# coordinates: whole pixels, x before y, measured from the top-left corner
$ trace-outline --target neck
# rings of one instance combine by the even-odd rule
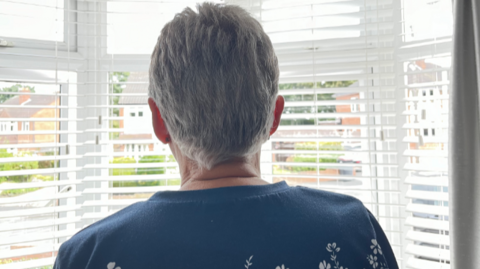
[[[170,147],[178,163],[181,177],[181,186],[180,190],[198,190],[234,186],[257,185],[264,185],[269,183],[261,179],[260,164],[260,152],[256,153],[250,158],[240,158],[234,159],[218,164],[210,170],[199,168],[189,159],[182,155],[174,143],[170,143]]]

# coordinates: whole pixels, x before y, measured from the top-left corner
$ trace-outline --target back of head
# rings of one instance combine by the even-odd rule
[[[258,22],[240,7],[205,3],[197,6],[198,13],[189,8],[180,13],[162,29],[151,59],[149,94],[155,101],[171,136],[183,154],[202,167],[209,169],[221,162],[236,157],[247,157],[259,151],[261,146],[268,138],[273,121],[273,112],[278,91],[278,63],[270,40]]]

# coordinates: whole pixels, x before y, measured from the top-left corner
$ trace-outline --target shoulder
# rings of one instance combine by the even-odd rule
[[[352,196],[328,191],[298,186],[293,188],[292,186],[294,195],[298,195],[298,199],[307,203],[322,205],[322,208],[331,208],[336,210],[340,209],[348,211],[352,210],[356,211],[360,209],[366,211],[363,213],[367,214],[366,209],[363,204],[360,200]]]
[[[293,201],[297,206],[298,210],[302,211],[304,214],[308,214],[312,216],[316,216],[316,220],[323,225],[331,226],[329,224],[334,225],[337,231],[348,231],[348,233],[361,229],[371,231],[372,229],[369,211],[361,201],[353,196],[317,189],[302,187],[293,187],[292,194],[296,197],[293,197]]]
[[[131,223],[137,220],[142,217],[146,203],[144,202],[138,202],[122,209],[117,212],[94,223],[84,228],[77,233],[69,240],[73,242],[77,240],[81,241],[85,238],[92,237],[105,237],[114,232],[120,229],[130,228]]]
[[[322,233],[329,231],[327,236],[331,241],[325,242],[326,250],[325,254],[339,255],[340,249],[343,258],[353,261],[363,261],[366,265],[370,264],[375,268],[398,268],[393,252],[386,236],[380,225],[374,216],[364,205],[360,200],[352,196],[326,191],[301,187],[296,187],[296,191],[299,195],[299,199],[314,206],[306,207],[311,211],[318,214],[321,222],[326,228],[322,229]],[[323,268],[330,268],[329,259],[323,260]],[[332,264],[331,269],[336,265]]]
[[[129,206],[111,215],[88,226],[82,229],[69,239],[62,244],[59,250],[54,269],[73,268],[87,268],[90,260],[92,259],[93,251],[97,252],[101,249],[108,247],[108,245],[115,245],[114,239],[117,238],[118,233],[124,233],[133,228],[131,224],[141,216],[144,205],[143,201]]]

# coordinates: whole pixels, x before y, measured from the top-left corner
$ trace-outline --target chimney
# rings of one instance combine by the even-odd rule
[[[425,70],[426,68],[426,64],[424,59],[420,60],[415,61],[415,64],[420,67],[423,69],[421,70]]]
[[[22,105],[23,104],[30,99],[30,95],[25,93],[30,93],[30,91],[27,87],[23,88],[20,92],[24,94],[20,95],[19,96],[19,105]]]

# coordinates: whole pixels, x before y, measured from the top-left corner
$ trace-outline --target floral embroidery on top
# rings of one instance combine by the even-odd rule
[[[319,265],[319,269],[349,269],[346,267],[341,266],[337,258],[337,255],[341,250],[334,241],[333,243],[327,244],[326,250],[331,253],[330,258],[333,263],[333,267],[330,263],[325,260],[321,261]],[[381,255],[384,259],[382,250],[376,239],[371,239],[372,244],[370,247],[372,250],[373,254],[367,255],[367,259],[372,267],[374,269],[389,269],[386,263],[380,262],[377,255]],[[245,268],[248,269],[252,265],[251,261],[253,254],[246,262]],[[284,264],[280,265],[282,266],[278,266],[274,269],[288,269],[290,268],[285,268]]]
[[[251,261],[253,257],[253,255],[247,260],[246,261],[245,268],[248,269],[250,269],[248,268],[252,265]]]
[[[331,265],[324,260],[323,262],[320,262],[319,268],[322,269],[331,269]]]
[[[377,251],[380,255],[384,255],[383,254],[380,246],[375,239],[372,239],[371,241],[373,245],[371,245],[371,249],[373,249],[373,253],[376,254],[377,254]]]
[[[367,255],[367,260],[369,260],[370,264],[370,266],[371,264],[373,268],[376,268],[378,266],[377,257],[378,256],[374,256],[370,255],[368,257]]]
[[[378,254],[383,256],[383,253],[381,248],[376,239],[373,239],[371,240],[372,244],[370,247],[373,251],[373,255],[371,254],[367,256],[367,259],[370,263],[374,269],[378,267],[380,264],[380,269],[388,269],[388,267],[386,263],[380,262],[379,263],[378,258],[376,255]]]
[[[327,245],[326,250],[331,253],[331,260],[332,260],[334,265],[333,266],[334,269],[344,269],[342,265],[341,267],[338,260],[337,259],[337,255],[335,254],[340,252],[340,247],[337,247],[336,243],[335,242],[331,244],[330,243]],[[320,262],[319,268],[322,269],[330,269],[331,267],[330,263],[328,263],[324,260],[323,262]],[[344,268],[347,269],[349,268]]]
[[[107,265],[107,269],[121,269],[121,267],[117,266],[116,268],[115,265],[117,263],[113,262],[111,262]]]

